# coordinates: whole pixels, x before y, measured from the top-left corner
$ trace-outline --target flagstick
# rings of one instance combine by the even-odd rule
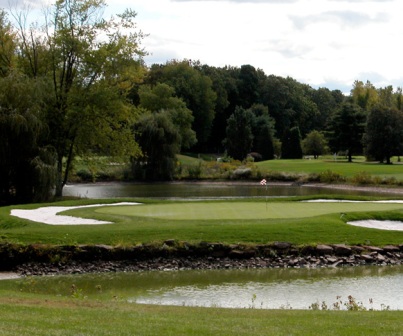
[[[266,205],[266,212],[267,210],[267,200],[268,196],[267,195],[267,181],[264,179],[262,179],[260,183],[260,185],[265,186],[266,192],[266,203],[265,201]]]

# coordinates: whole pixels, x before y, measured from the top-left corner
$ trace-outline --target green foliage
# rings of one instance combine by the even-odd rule
[[[282,140],[281,154],[281,158],[284,159],[301,159],[302,157],[301,137],[300,132],[298,127],[293,127],[285,132],[285,134]]]
[[[10,72],[6,77],[0,78],[0,183],[0,203],[21,203],[48,200],[51,196],[51,191],[55,183],[55,171],[56,154],[53,147],[43,145],[43,140],[47,134],[47,128],[42,119],[43,92],[38,91],[42,83],[15,72]]]
[[[135,126],[136,140],[140,145],[143,152],[143,156],[139,158],[132,158],[132,165],[133,175],[135,179],[155,180],[171,180],[174,178],[175,170],[176,156],[179,152],[181,139],[177,128],[173,123],[170,117],[165,113],[144,114]]]
[[[366,114],[359,106],[351,103],[344,103],[334,114],[329,123],[328,132],[329,142],[333,152],[346,151],[349,162],[352,162],[352,155],[361,154],[363,150],[362,139],[365,128]]]
[[[43,107],[43,120],[47,125],[49,133],[45,143],[56,148],[57,158],[57,173],[56,194],[60,197],[64,185],[67,181],[74,155],[88,153],[93,151],[110,155],[135,155],[139,152],[131,133],[131,126],[137,114],[126,98],[129,91],[134,84],[140,81],[144,71],[142,60],[144,53],[139,44],[144,35],[137,31],[134,20],[136,13],[129,11],[105,21],[101,15],[106,5],[104,1],[78,0],[61,0],[50,7],[44,23],[45,34],[40,23],[25,27],[25,15],[16,15],[20,47],[18,62],[21,71],[32,77],[41,79],[48,84],[47,98]]]
[[[252,128],[252,118],[251,113],[240,107],[237,107],[234,113],[230,117],[227,122],[228,122],[226,130],[226,138],[224,142],[226,148],[229,156],[233,157],[236,160],[242,160],[246,158],[248,153],[251,151],[253,139]]]
[[[302,142],[303,153],[306,155],[313,155],[315,159],[317,159],[319,155],[325,154],[329,151],[328,150],[327,142],[323,134],[315,130],[311,132],[310,132]]]
[[[215,113],[214,109],[216,98],[216,94],[212,88],[212,82],[210,78],[198,71],[189,61],[186,60],[182,61],[171,61],[164,65],[155,64],[151,67],[146,80],[147,84],[155,85],[158,83],[165,83],[174,88],[176,96],[180,98],[186,103],[186,107],[192,112],[194,120],[192,127],[196,134],[197,139],[200,145],[204,144],[209,138],[211,131],[211,126],[213,122]]]
[[[379,106],[375,106],[369,113],[364,137],[365,151],[367,157],[376,159],[377,161],[382,162],[391,163],[391,157],[394,155],[399,155],[403,148],[403,112],[396,109]]]
[[[154,113],[164,113],[168,115],[172,122],[177,127],[180,138],[180,149],[185,149],[194,145],[197,141],[195,132],[192,129],[192,125],[194,118],[191,111],[186,106],[185,102],[181,99],[174,96],[174,89],[166,84],[158,84],[153,88],[146,86],[142,86],[139,91],[140,105],[143,108]]]
[[[188,165],[187,167],[188,173],[188,177],[191,179],[198,179],[201,177],[202,173],[202,163],[200,160],[199,163],[196,165],[191,165],[193,166]]]
[[[338,173],[334,172],[330,170],[325,170],[327,171],[324,171],[319,174],[319,178],[320,182],[325,183],[335,183],[344,182],[346,181],[345,177],[344,177]]]

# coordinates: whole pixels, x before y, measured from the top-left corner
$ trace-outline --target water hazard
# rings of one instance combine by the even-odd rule
[[[334,194],[345,195],[385,195],[379,192],[360,190],[353,190],[350,188],[340,189],[336,189],[307,185],[301,186],[289,184],[271,184],[267,188],[260,186],[258,182],[254,183],[194,183],[188,183],[151,183],[147,184],[127,183],[105,183],[83,184],[67,185],[64,189],[64,195],[68,196],[94,199],[113,198],[133,197],[172,198],[214,198],[237,197],[258,197],[293,196]]]
[[[347,309],[345,304],[351,294],[355,301],[367,309],[384,310],[382,309],[403,310],[403,266],[371,267],[361,267],[302,269],[206,270],[150,271],[135,273],[113,273],[47,277],[38,277],[33,280],[29,278],[6,282],[13,283],[16,290],[43,293],[60,296],[71,296],[73,287],[80,296],[110,300],[118,298],[132,303],[146,304],[235,308],[276,309],[308,309],[313,304],[325,304],[330,309],[334,309],[334,304],[338,305],[339,309]]]

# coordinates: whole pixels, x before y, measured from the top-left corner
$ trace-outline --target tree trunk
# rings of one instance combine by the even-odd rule
[[[63,156],[62,156],[58,154],[57,164],[56,181],[55,193],[55,197],[62,197],[63,189],[64,186],[63,181]]]

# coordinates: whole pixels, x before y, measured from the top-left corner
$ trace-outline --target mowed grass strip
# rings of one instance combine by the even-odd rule
[[[393,203],[353,202],[286,202],[228,202],[219,201],[215,202],[182,202],[158,204],[146,204],[131,206],[101,207],[94,211],[97,213],[139,217],[146,217],[177,220],[213,220],[271,219],[303,218],[335,213],[340,213],[368,211],[381,211],[403,209],[403,204]]]

